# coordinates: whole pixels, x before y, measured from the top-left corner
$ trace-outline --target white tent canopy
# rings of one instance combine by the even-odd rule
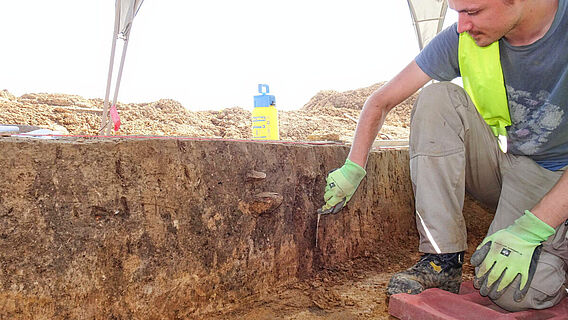
[[[436,34],[440,32],[443,26],[447,8],[447,0],[407,0],[415,28],[420,50],[422,50],[426,44],[436,36]]]
[[[122,38],[124,39],[128,39],[132,22],[144,0],[119,0],[120,4],[120,8],[118,8],[120,16],[119,24],[118,28]]]

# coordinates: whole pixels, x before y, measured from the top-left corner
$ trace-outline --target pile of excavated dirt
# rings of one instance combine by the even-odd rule
[[[205,137],[234,139],[252,139],[251,111],[240,107],[225,108],[219,111],[190,111],[175,100],[163,99],[149,103],[117,103],[122,125],[116,134],[123,135],[173,136]],[[103,99],[88,99],[77,95],[42,93],[32,93],[16,97],[5,89],[0,94],[0,124],[15,124],[39,126],[67,134],[80,135],[98,135],[101,124],[101,111],[103,107]],[[367,97],[384,83],[380,83],[369,87],[344,92],[328,91],[318,92],[302,109],[290,111],[279,110],[280,139],[285,140],[299,141],[314,140],[349,140],[353,135],[360,112]],[[408,138],[410,113],[415,97],[413,96],[392,110],[385,122],[379,138],[386,140],[404,140]]]

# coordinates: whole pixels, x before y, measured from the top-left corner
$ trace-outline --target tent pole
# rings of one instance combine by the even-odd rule
[[[107,84],[104,103],[102,116],[101,127],[100,132],[104,129],[108,122],[109,99],[110,93],[110,89],[112,78],[113,67],[114,61],[114,57],[116,45],[116,36],[113,40],[111,52],[111,57],[109,69],[108,74]]]
[[[125,39],[120,64],[117,78],[115,86],[115,90],[113,100],[111,106],[115,106],[117,102],[117,99],[120,86],[121,79],[123,71],[124,63],[128,45],[128,39]],[[111,127],[109,124],[106,129],[106,135],[110,135],[111,131]]]
[[[418,22],[418,20],[415,9],[413,3],[409,0],[407,0],[407,1],[411,15],[412,20],[415,31],[419,45],[420,52],[423,48],[423,40],[421,36],[420,29]]]
[[[101,121],[101,127],[99,133],[104,130],[105,126],[107,126],[109,121],[108,120],[108,115],[109,105],[108,107],[110,93],[110,89],[111,85],[114,62],[116,47],[116,42],[118,37],[119,29],[120,18],[119,14],[120,10],[120,0],[116,0],[115,13],[115,28],[114,28],[112,44],[107,82],[105,97],[102,116]]]
[[[440,16],[440,20],[438,24],[437,33],[440,33],[441,29],[442,30],[445,18],[447,11],[448,6],[447,1],[444,1],[441,8]]]

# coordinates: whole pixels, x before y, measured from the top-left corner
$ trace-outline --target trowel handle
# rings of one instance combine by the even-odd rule
[[[259,84],[258,87],[259,94],[260,93],[264,94],[269,93],[269,86],[266,84]],[[266,90],[265,92],[262,91],[263,87],[267,89]]]

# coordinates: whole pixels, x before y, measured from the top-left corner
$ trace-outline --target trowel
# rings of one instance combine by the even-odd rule
[[[346,201],[346,197],[341,202],[330,208],[325,210],[322,210],[322,208],[318,209],[317,210],[316,234],[315,237],[315,245],[316,249],[318,247],[319,229],[319,225],[322,214],[323,215],[335,214],[339,212],[343,207]]]

